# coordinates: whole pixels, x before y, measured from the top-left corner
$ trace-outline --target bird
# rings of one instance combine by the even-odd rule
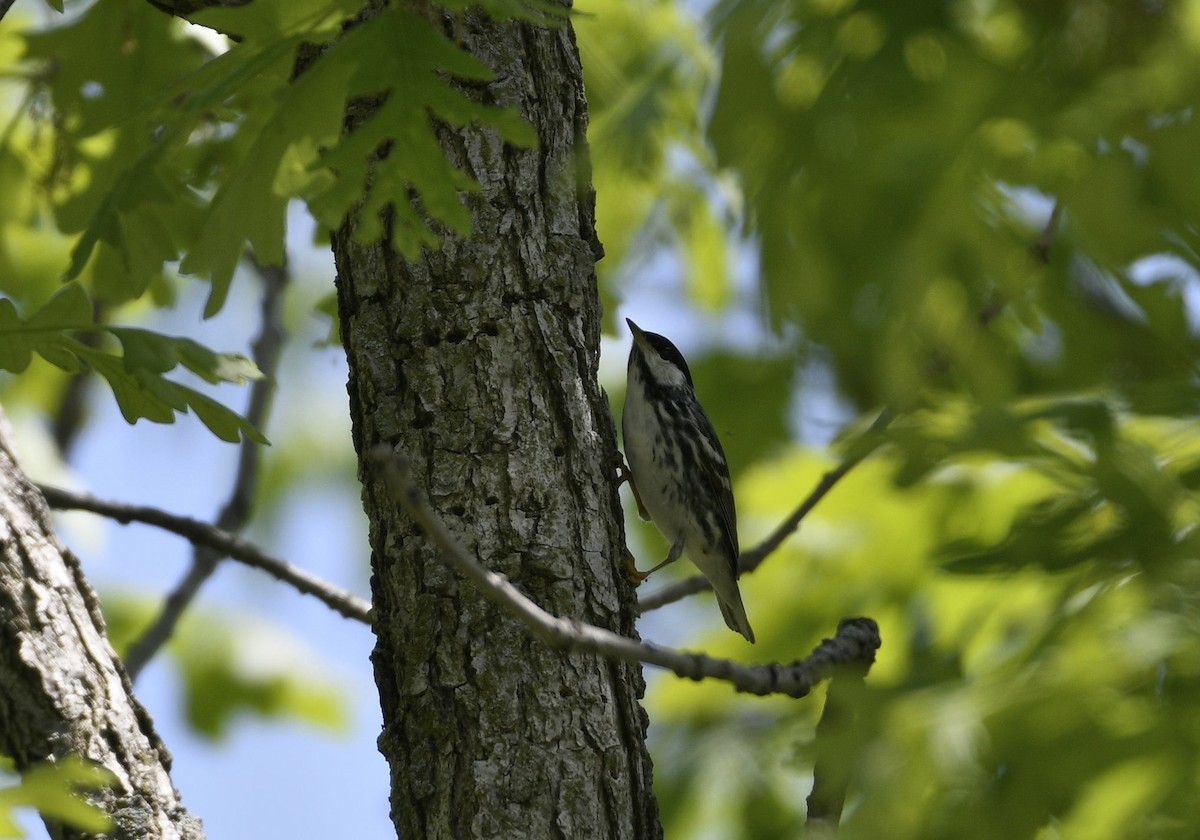
[[[739,548],[732,483],[726,457],[713,425],[697,398],[688,364],[674,344],[664,336],[643,330],[629,318],[625,320],[634,336],[627,367],[627,388],[622,417],[624,446],[639,512],[644,519],[651,519],[671,545],[666,560],[644,573],[633,570],[638,581],[678,559],[684,552],[711,583],[726,625],[753,644],[756,638],[748,620],[738,586]]]

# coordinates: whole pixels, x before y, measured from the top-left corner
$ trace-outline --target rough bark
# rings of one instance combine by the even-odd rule
[[[46,503],[22,473],[12,453],[8,423],[0,413],[0,711],[0,751],[12,757],[19,771],[42,761],[56,761],[72,755],[84,757],[112,771],[118,784],[88,797],[114,820],[116,838],[203,838],[200,823],[185,810],[169,776],[170,756],[156,735],[148,715],[132,695],[130,682],[108,641],[98,603],[75,558],[58,544],[51,530]],[[62,826],[48,825],[53,838],[78,838],[90,836]]]
[[[549,610],[633,635],[636,599],[622,569],[622,518],[613,480],[614,426],[597,379],[600,311],[593,269],[599,255],[584,135],[587,117],[577,50],[571,27],[545,28],[468,16],[446,23],[458,42],[497,72],[495,83],[470,89],[486,101],[518,107],[540,135],[539,149],[513,150],[485,129],[440,130],[449,158],[479,181],[483,193],[469,198],[476,230],[469,242],[447,235],[438,246],[407,262],[385,245],[357,243],[353,218],[334,236],[342,333],[350,364],[349,391],[356,449],[364,459],[380,441],[397,445],[413,460],[414,474],[459,541]],[[377,644],[373,657],[385,724],[379,746],[391,765],[393,821],[403,838],[651,838],[661,836],[644,738],[647,719],[638,702],[644,687],[639,667],[548,649],[447,569],[364,460],[364,505],[370,520]],[[365,103],[348,115],[352,124],[364,117]]]

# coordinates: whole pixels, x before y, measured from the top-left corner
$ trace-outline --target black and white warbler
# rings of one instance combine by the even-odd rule
[[[756,641],[737,586],[739,550],[734,499],[728,463],[714,428],[696,396],[690,371],[680,351],[664,336],[641,330],[632,320],[626,319],[634,337],[627,369],[627,389],[622,419],[625,450],[643,518],[650,518],[672,544],[666,559],[645,575],[677,560],[684,551],[711,583],[726,625],[752,643]]]

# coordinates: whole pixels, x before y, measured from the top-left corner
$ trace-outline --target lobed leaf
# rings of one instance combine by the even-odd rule
[[[142,418],[161,423],[174,423],[176,414],[190,410],[219,438],[233,443],[246,438],[266,445],[267,439],[241,416],[201,393],[165,378],[163,374],[181,366],[211,383],[227,382],[239,384],[262,376],[252,361],[242,354],[216,352],[190,339],[164,335],[141,329],[98,325],[93,322],[92,306],[85,291],[77,283],[68,284],[27,319],[22,319],[11,300],[0,297],[0,368],[19,373],[27,368],[34,352],[67,372],[80,373],[86,364],[107,381],[127,422],[133,423]],[[73,336],[79,331],[104,331],[116,337],[123,347],[121,356],[87,345]]]
[[[27,368],[35,351],[57,366],[70,372],[78,372],[81,368],[77,359],[61,345],[64,331],[90,328],[92,324],[92,308],[85,291],[75,283],[65,286],[27,320],[22,320],[13,303],[7,298],[0,298],[0,368],[19,373]]]
[[[286,207],[291,195],[278,187],[292,172],[305,170],[316,157],[318,148],[335,140],[341,131],[348,78],[353,68],[320,62],[289,85],[286,80],[291,71],[290,52],[298,42],[289,42],[289,52],[273,48],[271,65],[261,69],[278,75],[281,87],[268,117],[259,124],[243,123],[238,137],[248,147],[216,193],[208,209],[198,237],[181,264],[182,272],[210,276],[213,288],[204,312],[207,318],[222,308],[236,267],[248,242],[262,264],[277,265],[283,261]],[[296,184],[293,174],[292,188],[302,192],[303,182]]]
[[[353,96],[387,96],[384,102],[372,116],[321,157],[318,165],[336,176],[330,185],[308,197],[311,210],[323,224],[334,228],[361,199],[359,235],[364,239],[376,239],[384,233],[380,214],[386,209],[392,211],[392,243],[402,254],[412,257],[420,246],[435,241],[424,214],[464,236],[470,232],[470,216],[459,194],[479,189],[472,179],[449,163],[437,139],[430,117],[435,116],[459,127],[477,121],[495,129],[503,140],[518,146],[536,145],[537,137],[515,110],[482,105],[467,98],[447,82],[444,74],[479,81],[491,80],[491,70],[453,45],[423,18],[392,8],[348,34],[321,62],[353,66],[348,93]],[[420,211],[414,206],[413,197],[420,198]]]
[[[381,212],[392,211],[394,244],[407,256],[432,239],[431,222],[468,235],[471,219],[461,197],[478,186],[448,162],[435,133],[435,119],[458,127],[481,121],[513,145],[535,145],[536,135],[514,109],[482,104],[458,89],[453,81],[488,82],[492,72],[419,15],[390,7],[337,35],[359,6],[351,2],[258,3],[199,12],[195,19],[241,36],[242,40],[218,56],[170,28],[169,19],[148,5],[101,0],[68,23],[27,37],[27,58],[58,68],[49,85],[52,105],[60,116],[61,184],[52,204],[61,229],[80,234],[72,250],[66,278],[89,280],[100,300],[121,302],[141,297],[162,275],[163,265],[182,258],[179,270],[211,279],[212,289],[204,314],[211,317],[224,305],[237,263],[248,245],[264,264],[278,264],[283,256],[287,203],[301,196],[326,227],[336,227],[355,206],[362,206],[364,237],[382,235]],[[525,19],[559,18],[566,13],[552,4],[491,0],[491,8]],[[383,104],[374,117],[342,137],[347,104],[355,97],[374,97]],[[297,55],[302,43],[332,42],[297,74]]]

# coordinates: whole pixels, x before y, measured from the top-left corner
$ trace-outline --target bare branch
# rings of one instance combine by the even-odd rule
[[[1031,249],[1032,253],[1043,263],[1048,263],[1051,246],[1060,226],[1063,209],[1062,199],[1057,199],[1054,204],[1051,213],[1041,234]]]
[[[251,255],[248,260],[258,273],[263,285],[263,293],[260,311],[260,330],[251,347],[252,357],[262,376],[251,385],[246,420],[256,428],[264,428],[276,385],[276,372],[286,335],[282,320],[282,297],[290,277],[285,266],[262,266]],[[165,600],[161,611],[154,621],[130,647],[125,658],[126,668],[135,682],[143,668],[170,638],[181,617],[198,595],[201,587],[214,572],[224,554],[197,543],[192,563],[184,577]],[[257,486],[261,456],[260,444],[244,438],[240,445],[238,466],[230,496],[217,517],[216,528],[226,532],[240,531],[249,519],[252,499]]]
[[[799,527],[802,521],[830,490],[860,462],[878,447],[881,440],[880,435],[897,415],[893,409],[884,409],[861,438],[836,468],[824,474],[818,483],[799,505],[770,535],[757,545],[741,554],[739,561],[740,573],[753,572]],[[639,599],[639,610],[642,614],[682,599],[687,596],[711,589],[711,583],[702,575],[695,575],[662,588]]]
[[[370,624],[370,602],[265,552],[248,541],[200,520],[168,513],[157,508],[120,503],[45,485],[37,485],[51,508],[61,510],[84,510],[111,518],[123,524],[137,522],[161,528],[244,564],[264,571],[302,593],[315,597],[344,617]]]
[[[823,640],[808,658],[790,663],[749,666],[700,654],[669,649],[628,638],[585,622],[558,617],[540,608],[503,576],[487,569],[457,542],[436,513],[432,510],[411,477],[407,460],[382,443],[371,454],[380,465],[391,492],[440,550],[444,562],[478,586],[482,594],[525,625],[534,636],[553,648],[585,651],[620,660],[641,662],[669,670],[680,676],[695,680],[713,678],[729,682],[738,691],[762,695],[778,693],[801,698],[844,663],[871,663],[880,644],[877,625],[869,618],[843,619],[834,638]]]

